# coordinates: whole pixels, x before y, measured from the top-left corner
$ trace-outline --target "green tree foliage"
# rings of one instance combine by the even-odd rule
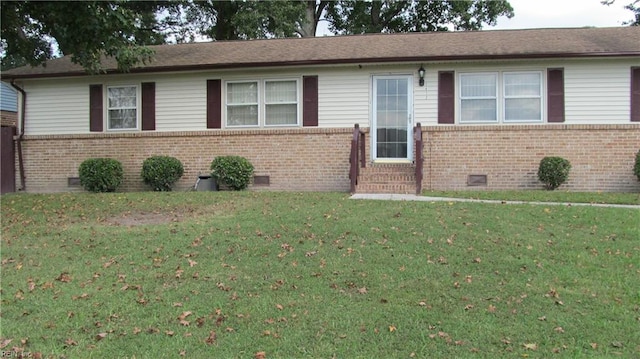
[[[412,32],[445,31],[451,28],[458,30],[479,30],[485,25],[495,25],[498,17],[502,16],[513,17],[513,9],[507,0],[486,1],[482,0],[461,0],[393,1],[389,0],[368,2],[353,0],[341,0],[329,4],[327,11],[327,19],[329,23],[329,29],[336,34],[355,34],[385,32]]]
[[[280,37],[292,37],[296,35],[301,22],[305,17],[305,3],[301,1],[225,1],[210,0],[190,2],[183,7],[183,13],[182,25],[201,36],[207,36],[214,40],[258,39]],[[187,33],[183,32],[183,37]]]
[[[150,2],[105,1],[2,1],[0,5],[3,61],[3,68],[16,64],[26,63],[32,66],[37,66],[58,55],[57,51],[64,55],[73,54],[72,61],[82,66],[91,73],[101,72],[100,60],[104,55],[116,58],[120,70],[125,71],[138,64],[149,60],[153,52],[142,45],[164,43],[164,36],[157,26],[156,13],[166,6],[174,6],[170,3]]]
[[[350,0],[226,1],[207,0],[139,1],[112,0],[108,1],[1,1],[2,65],[3,70],[25,64],[37,66],[58,55],[72,54],[71,60],[82,66],[90,73],[100,73],[102,60],[105,56],[115,58],[121,71],[127,71],[133,67],[151,60],[154,52],[144,45],[162,44],[166,41],[187,42],[209,38],[215,40],[237,40],[303,36],[316,36],[318,22],[327,21],[329,30],[338,35],[377,32],[416,32],[450,30],[477,30],[488,24],[495,24],[499,16],[513,17],[513,9],[506,0],[489,1],[485,0],[402,0],[362,1]]]
[[[624,6],[624,8],[633,12],[633,19],[625,21],[621,24],[625,25],[636,26],[640,26],[640,0],[633,0],[633,1]],[[601,3],[608,6],[614,4],[616,0],[602,0]]]

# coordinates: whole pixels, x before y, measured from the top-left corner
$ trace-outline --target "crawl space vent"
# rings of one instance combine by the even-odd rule
[[[487,175],[468,175],[467,185],[470,186],[487,186]]]

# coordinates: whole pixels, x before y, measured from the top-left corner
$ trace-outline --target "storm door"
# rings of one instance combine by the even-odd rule
[[[412,95],[411,90],[412,76],[373,76],[372,123],[371,127],[372,155],[373,160],[386,161],[411,161],[413,156],[411,136],[412,126]]]

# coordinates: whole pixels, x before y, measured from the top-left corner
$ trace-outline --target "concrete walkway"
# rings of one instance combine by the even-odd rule
[[[381,200],[414,201],[439,202],[472,202],[479,203],[502,204],[529,204],[533,205],[560,206],[577,206],[600,207],[616,208],[639,209],[640,211],[640,205],[607,204],[599,203],[583,203],[549,202],[537,202],[515,201],[488,200],[480,199],[449,198],[447,197],[434,197],[420,196],[408,194],[363,194],[358,193],[351,196],[350,199]]]

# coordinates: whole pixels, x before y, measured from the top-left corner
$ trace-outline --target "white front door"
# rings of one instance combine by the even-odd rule
[[[408,76],[396,75],[398,76],[373,76],[373,83],[372,120],[371,131],[372,157],[374,161],[411,161],[413,156],[412,131],[412,95],[411,91],[412,77]]]

